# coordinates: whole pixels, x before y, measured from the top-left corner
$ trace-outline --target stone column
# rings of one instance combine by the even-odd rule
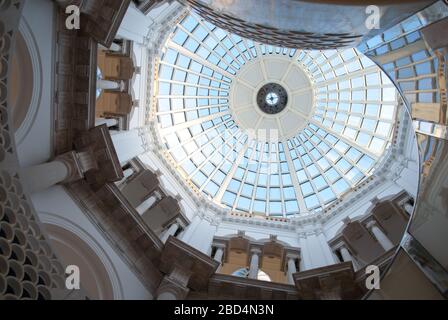
[[[33,193],[45,190],[59,183],[65,183],[77,180],[83,178],[82,165],[76,152],[72,151],[60,156],[53,161],[46,163],[28,167],[21,169],[20,173],[21,179],[26,189],[29,193]]]
[[[158,296],[157,295],[157,300],[177,300],[176,295],[174,292],[168,291],[163,291],[165,292],[160,292]]]
[[[118,125],[118,120],[113,118],[108,119],[104,118],[96,118],[95,121],[95,126],[100,126],[98,125],[106,124],[108,128]]]
[[[287,258],[287,275],[288,283],[290,284],[294,284],[293,274],[297,272],[296,264],[295,261],[297,257],[295,256],[288,255],[286,258]]]
[[[385,251],[388,251],[394,247],[393,243],[392,243],[384,233],[378,226],[376,222],[377,221],[372,220],[367,223],[367,227],[373,234],[376,239]]]
[[[255,248],[250,251],[251,252],[251,256],[249,272],[249,278],[253,279],[257,279],[258,275],[259,267],[259,257],[261,254],[261,250]]]
[[[222,264],[222,260],[224,255],[225,246],[223,245],[216,245],[217,250],[216,251],[213,258],[214,258],[215,261],[219,262],[219,265],[216,271],[218,273],[221,268]]]
[[[145,149],[144,145],[145,141],[144,140],[139,129],[133,129],[128,131],[121,131],[111,136],[117,155],[121,164],[125,164],[130,160],[144,153]]]
[[[134,170],[131,168],[127,168],[129,169],[123,170],[123,177],[120,181],[116,182],[116,185],[121,189],[123,188],[125,183],[128,179],[128,178],[134,174]]]
[[[150,197],[145,200],[139,205],[138,205],[136,209],[139,214],[142,215],[156,203],[161,200],[161,196],[156,190]]]
[[[351,255],[347,248],[346,248],[345,245],[341,246],[340,251],[340,252],[344,262],[351,261],[353,260]]]
[[[174,236],[177,231],[180,227],[180,224],[176,221],[163,233],[161,237],[161,241],[164,243],[166,243],[166,242],[170,236]]]
[[[120,89],[120,83],[119,83],[115,81],[100,79],[98,79],[96,85],[98,89],[109,90],[113,90]]]
[[[214,260],[220,263],[222,263],[222,259],[224,254],[224,247],[217,247],[217,249],[213,258],[214,258]]]

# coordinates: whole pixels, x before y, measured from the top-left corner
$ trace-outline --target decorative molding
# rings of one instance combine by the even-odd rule
[[[41,219],[42,223],[47,224],[54,225],[73,233],[85,242],[95,253],[101,261],[106,269],[113,288],[114,299],[119,300],[124,298],[123,290],[121,282],[119,278],[118,273],[112,261],[100,243],[87,231],[79,225],[70,220],[53,213],[43,211],[39,211],[39,216]]]
[[[42,93],[42,64],[41,57],[39,53],[38,44],[28,23],[24,17],[22,17],[19,24],[19,30],[25,41],[29,54],[30,54],[33,72],[33,84],[31,100],[25,118],[19,128],[15,131],[16,144],[19,145],[25,138],[31,129],[36,118],[41,101]]]

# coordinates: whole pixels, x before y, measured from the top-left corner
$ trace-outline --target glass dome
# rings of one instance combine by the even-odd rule
[[[249,276],[249,269],[247,268],[240,268],[232,273],[233,276],[235,276],[243,278],[248,278]],[[257,279],[263,281],[271,282],[271,278],[265,272],[261,270],[259,270],[257,275]]]
[[[397,92],[385,74],[368,59],[355,49],[316,51],[283,48],[257,43],[227,32],[205,21],[194,13],[189,13],[177,25],[163,48],[156,75],[156,94],[157,102],[156,117],[158,135],[165,148],[163,152],[187,184],[196,191],[204,194],[215,203],[233,210],[263,215],[285,217],[319,211],[346,194],[373,173],[376,165],[387,149],[393,136],[397,101]],[[265,106],[275,108],[274,112],[266,112],[257,101],[261,91],[267,84],[275,84],[275,89],[266,89],[262,98]]]

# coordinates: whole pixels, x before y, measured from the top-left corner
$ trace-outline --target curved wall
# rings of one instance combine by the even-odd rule
[[[91,290],[95,294],[107,297],[111,296],[110,286],[105,279],[109,278],[113,291],[113,299],[152,299],[152,294],[146,289],[127,263],[122,259],[120,254],[109,242],[106,237],[90,219],[72,199],[61,186],[56,186],[39,193],[33,194],[32,201],[42,221],[55,244],[55,249],[70,248],[68,253],[61,253],[61,259],[66,258],[66,263],[74,261],[86,266],[88,276],[93,277],[106,269],[108,277],[97,279],[97,287]],[[81,280],[81,286],[84,267],[80,266]],[[90,263],[84,262],[91,259]]]

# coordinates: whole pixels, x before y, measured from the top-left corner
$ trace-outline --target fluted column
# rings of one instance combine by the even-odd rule
[[[261,250],[257,249],[252,249],[251,252],[251,256],[249,272],[249,278],[253,279],[257,279],[259,270],[259,257],[261,253]]]
[[[290,284],[294,284],[293,274],[297,272],[296,264],[295,262],[297,257],[295,256],[287,256],[287,275],[288,283]]]
[[[180,227],[180,225],[178,222],[174,222],[163,234],[161,237],[161,241],[164,243],[167,241],[170,236],[174,236],[177,231]]]
[[[376,222],[377,221],[372,220],[367,223],[367,227],[373,234],[376,239],[385,251],[388,251],[394,247],[393,243],[391,242],[385,234],[378,226]]]

